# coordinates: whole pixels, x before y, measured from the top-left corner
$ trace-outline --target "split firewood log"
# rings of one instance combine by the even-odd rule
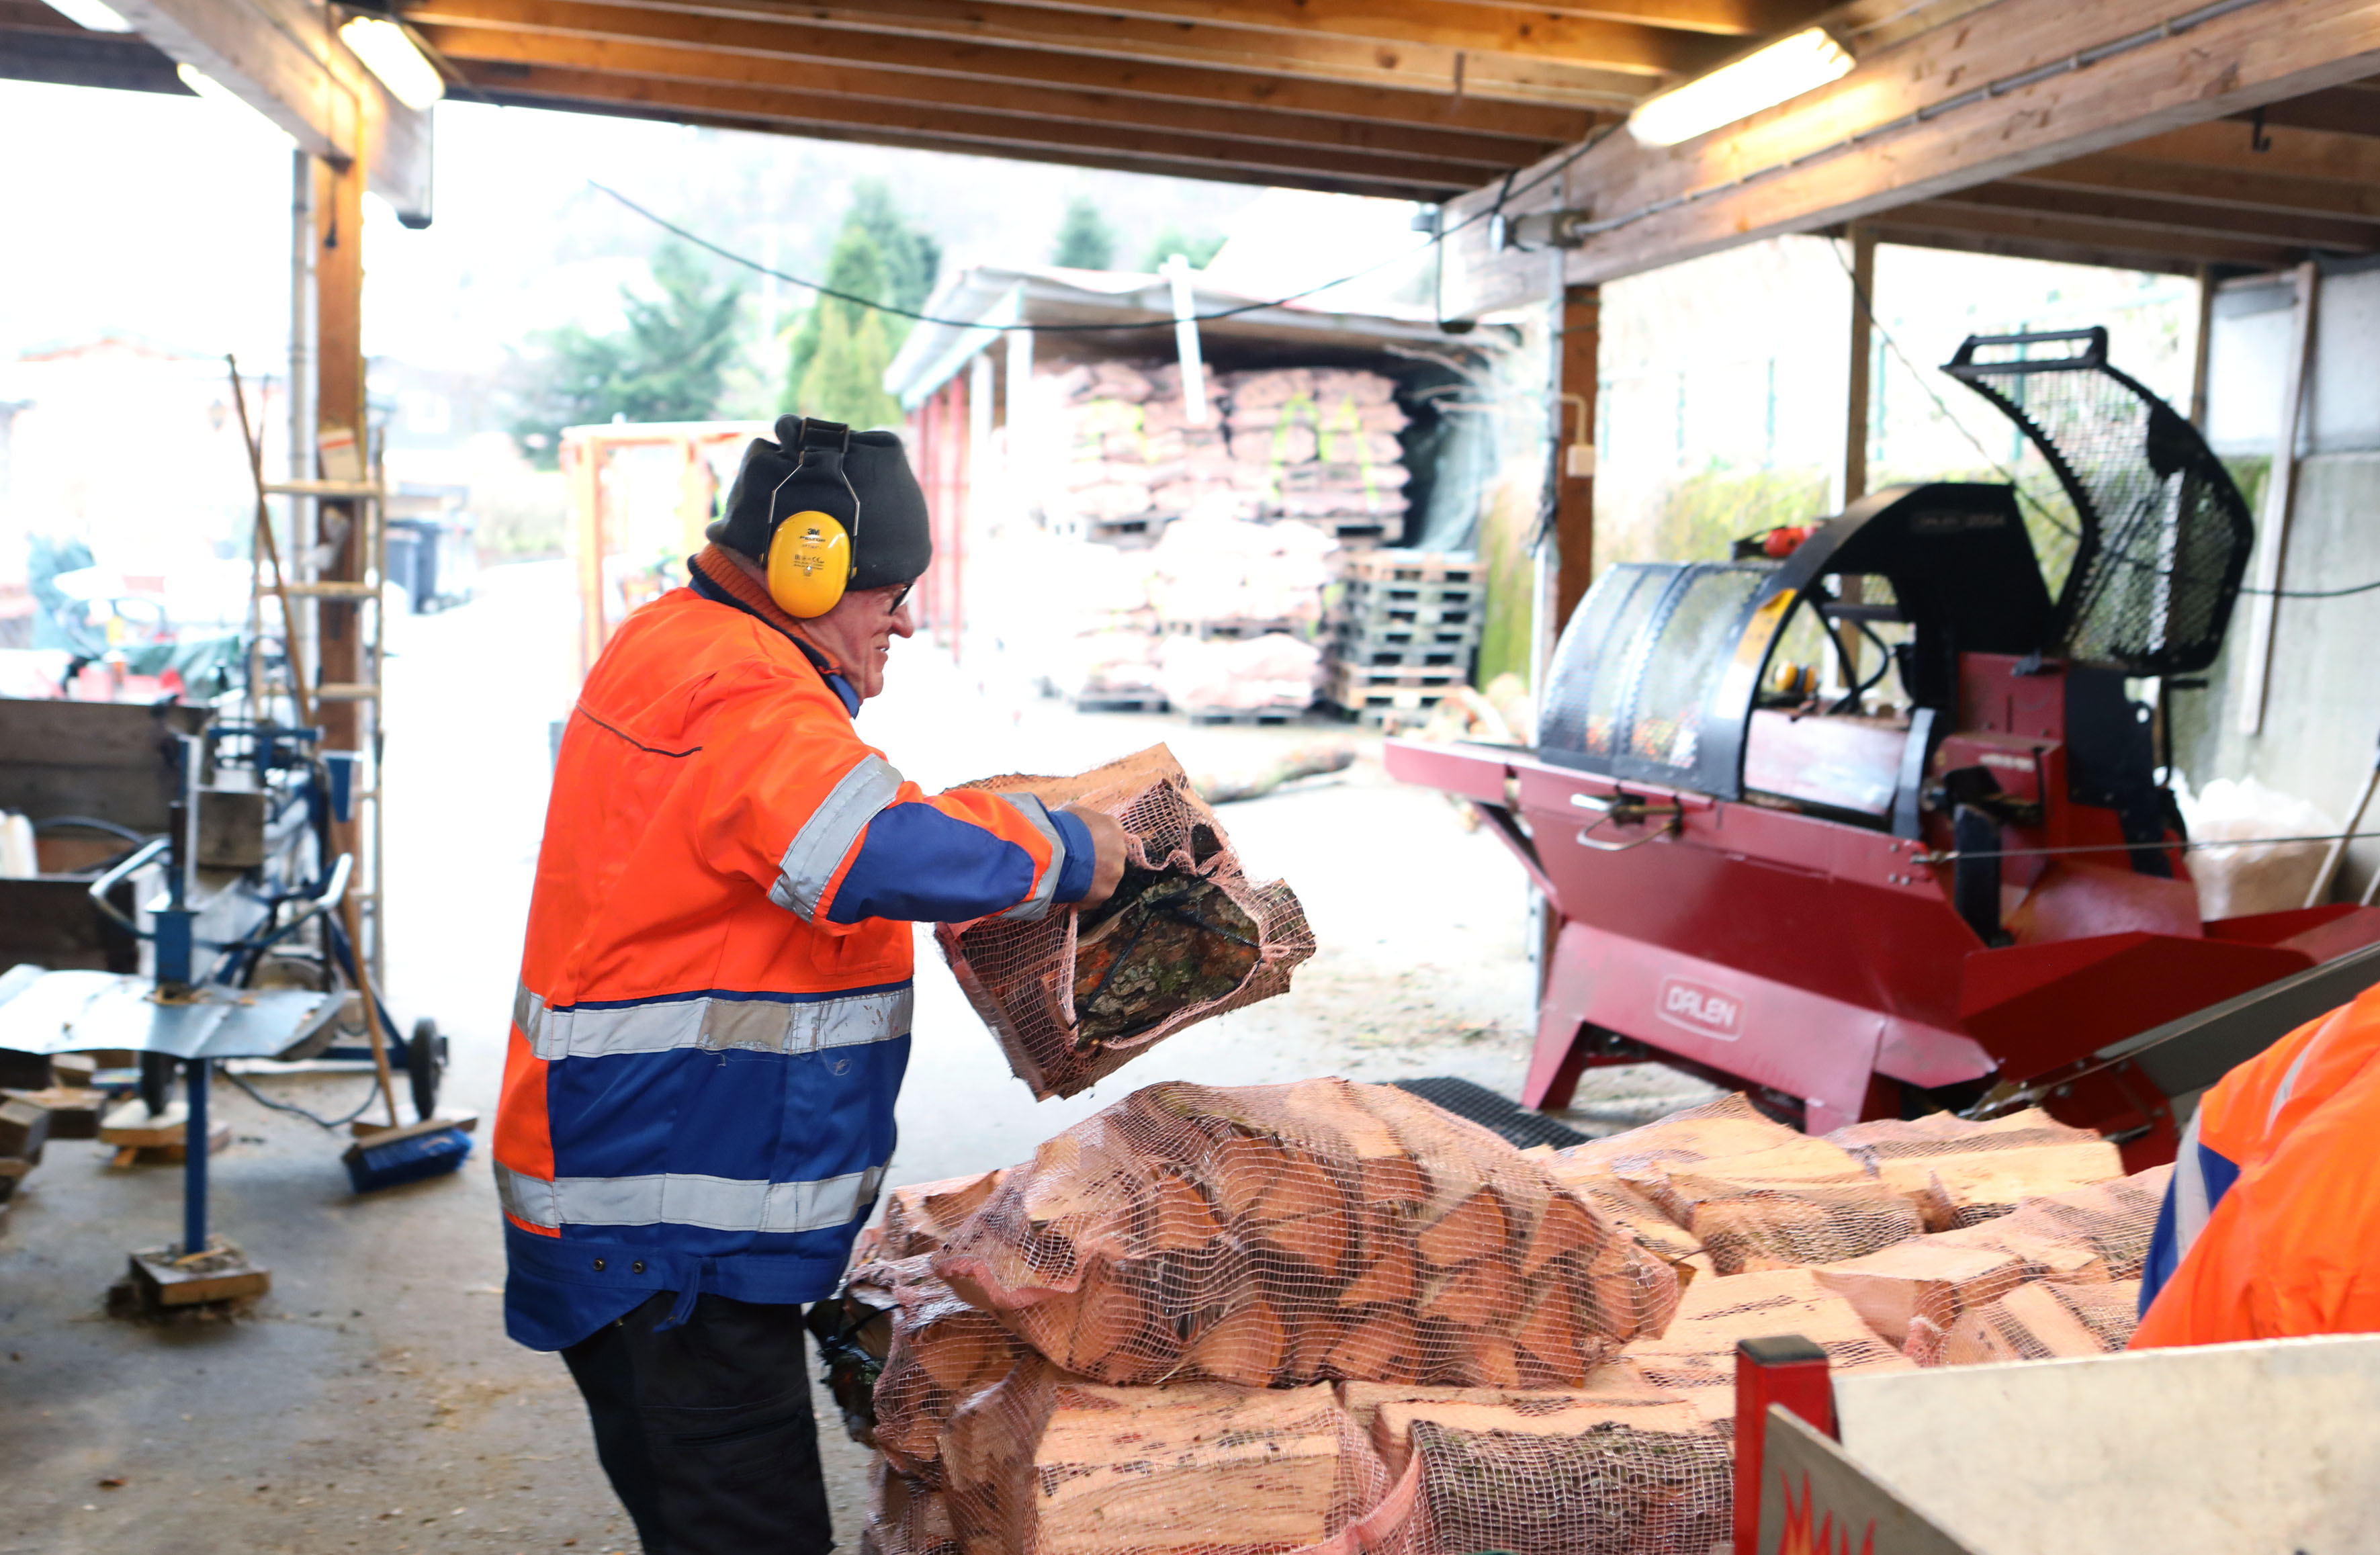
[[[1392,1477],[1403,1474],[1410,1453],[1410,1431],[1414,1419],[1427,1418],[1465,1428],[1548,1431],[1583,1427],[1600,1419],[1655,1418],[1659,1411],[1687,1409],[1686,1401],[1678,1393],[1654,1386],[1633,1364],[1619,1362],[1596,1368],[1578,1387],[1553,1391],[1488,1388],[1450,1388],[1356,1381],[1338,1384],[1340,1403],[1357,1430],[1365,1434]],[[1582,1411],[1603,1411],[1592,1420]]]
[[[1545,1150],[1539,1161],[1563,1188],[1608,1225],[1631,1238],[1653,1256],[1672,1266],[1682,1282],[1698,1275],[1717,1272],[1699,1241],[1670,1217],[1642,1189],[1602,1167],[1580,1161],[1572,1151]]]
[[[1745,1156],[1775,1149],[1793,1150],[1808,1140],[1805,1136],[1760,1113],[1740,1092],[1678,1112],[1639,1127],[1577,1146],[1560,1152],[1581,1169],[1599,1168],[1632,1179],[1645,1167],[1674,1165],[1692,1167],[1718,1159]],[[1837,1159],[1822,1152],[1818,1160]]]
[[[1262,1555],[1316,1545],[1343,1528],[1385,1489],[1386,1477],[1326,1386],[1249,1390],[1209,1382],[1117,1388],[1064,1378],[1037,1364],[971,1401],[953,1417],[946,1437],[952,1513],[970,1555],[1180,1555],[1220,1550]]]
[[[1682,1295],[1677,1315],[1660,1336],[1633,1342],[1621,1355],[1656,1385],[1683,1392],[1707,1420],[1732,1427],[1736,1342],[1744,1338],[1798,1334],[1823,1347],[1836,1370],[1904,1370],[1914,1365],[1876,1335],[1849,1301],[1822,1286],[1811,1269],[1793,1268],[1694,1281]]]
[[[2026,1264],[2020,1255],[2003,1248],[1950,1246],[1931,1236],[1912,1239],[1866,1255],[1814,1269],[1818,1284],[1848,1300],[1873,1330],[1923,1365],[1928,1358],[1909,1351],[1912,1326],[1922,1313],[1937,1323],[1946,1315],[1953,1319],[1970,1307],[1995,1299],[2022,1282]]]
[[[883,1457],[876,1457],[869,1462],[867,1520],[859,1537],[862,1555],[959,1555],[960,1548],[942,1491],[892,1469]]]
[[[2138,1280],[2127,1280],[2096,1284],[2069,1285],[2043,1282],[2022,1286],[1960,1317],[1943,1344],[1942,1365],[1960,1365],[2098,1355],[2124,1349],[2137,1323]]]
[[[921,1257],[857,1272],[852,1286],[886,1306],[888,1342],[872,1393],[873,1444],[901,1472],[929,1486],[941,1484],[940,1436],[952,1413],[965,1401],[1003,1380],[1028,1354],[1027,1346],[995,1318],[968,1304],[935,1275]]]
[[[1918,1203],[1932,1232],[1952,1229],[2009,1213],[2021,1201],[2116,1179],[2124,1175],[2119,1150],[2094,1132],[2060,1124],[2037,1108],[1977,1124],[1943,1112],[1911,1121],[1885,1120],[1849,1125],[1827,1136],[1869,1165],[1883,1181]]]
[[[1201,1378],[1257,1387],[1354,1377],[1451,1384],[1557,1386],[1576,1382],[1633,1335],[1658,1330],[1675,1301],[1676,1275],[1495,1136],[1398,1089],[1330,1080],[1227,1090],[1180,1084],[1147,1087],[1044,1144],[1030,1165],[1014,1169],[935,1256],[935,1268],[962,1294],[1062,1368],[1113,1385]]]
[[[987,1199],[1004,1173],[996,1170],[958,1178],[914,1184],[891,1190],[887,1195],[879,1256],[888,1258],[903,1258],[934,1252],[952,1230]]]
[[[1689,1233],[1699,1240],[1720,1275],[1830,1262],[1872,1251],[1923,1234],[1925,1226],[1916,1204],[1875,1179],[1812,1185],[1791,1190],[1745,1186],[1727,1177],[1670,1176],[1667,1191],[1685,1209]],[[1731,1163],[1711,1162],[1716,1171]]]
[[[1414,1458],[1419,1466],[1427,1522],[1439,1550],[1508,1550],[1512,1555],[1658,1555],[1725,1547],[1732,1516],[1731,1454],[1727,1439],[1682,1404],[1670,1404],[1632,1418],[1587,1418],[1593,1408],[1533,1420],[1514,1409],[1463,1410],[1456,1418],[1418,1417],[1411,1425]]]

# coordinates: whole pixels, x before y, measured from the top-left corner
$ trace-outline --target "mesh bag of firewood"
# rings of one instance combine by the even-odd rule
[[[1639,1339],[1624,1354],[1654,1385],[1682,1393],[1707,1423],[1731,1437],[1734,1415],[1735,1348],[1739,1339],[1799,1334],[1824,1348],[1835,1371],[1908,1370],[1913,1364],[1876,1334],[1849,1301],[1822,1286],[1813,1270],[1796,1268],[1694,1281],[1682,1294],[1675,1318],[1658,1337]]]
[[[1293,893],[1282,882],[1251,883],[1212,812],[1192,791],[1187,776],[1167,748],[1160,746],[1072,778],[1001,776],[964,786],[1035,795],[1052,808],[1078,803],[1111,813],[1130,836],[1130,856],[1121,883],[1111,898],[1088,913],[1060,910],[1030,923],[997,917],[937,929],[937,938],[962,989],[1001,1043],[1014,1071],[1038,1097],[1073,1096],[1187,1025],[1288,990],[1292,968],[1314,954],[1314,941]]]
[[[1327,1388],[1247,1389],[1204,1381],[1124,1388],[1084,1381],[1032,1359],[958,1408],[944,1435],[947,1500],[967,1555],[1272,1555],[1291,1551],[1357,1555],[1346,1532],[1389,1488],[1385,1471]]]
[[[933,1272],[922,1256],[856,1270],[846,1292],[883,1305],[885,1327],[881,1362],[873,1381],[868,1408],[871,1430],[868,1439],[900,1472],[925,1485],[938,1487],[942,1483],[940,1436],[952,1415],[965,1401],[1003,1380],[1029,1352],[1000,1321],[965,1301]]]
[[[863,1555],[958,1555],[960,1548],[943,1493],[892,1468],[883,1457],[869,1461],[867,1518],[858,1545]]]
[[[2162,1165],[2124,1178],[2026,1200],[2012,1211],[1969,1227],[1928,1236],[1890,1251],[1908,1264],[1900,1271],[1908,1283],[1898,1293],[1870,1279],[1871,1294],[1864,1306],[1906,1310],[1905,1353],[1923,1365],[1943,1364],[1949,1333],[1965,1315],[2023,1286],[2043,1282],[2081,1288],[2139,1281],[2172,1169]],[[1842,1284],[1849,1264],[1824,1277],[1857,1303],[1864,1299]]]
[[[1516,1555],[1705,1555],[1726,1545],[1730,1533],[1732,1454],[1728,1440],[1702,1424],[1690,1407],[1673,1404],[1674,1415],[1660,1421],[1603,1421],[1569,1430],[1536,1432],[1525,1428],[1472,1429],[1423,1418],[1413,1426],[1414,1464],[1419,1474],[1417,1517],[1425,1533],[1411,1545],[1423,1555],[1469,1555],[1488,1549]]]
[[[2141,1282],[2135,1279],[2091,1284],[2066,1284],[2045,1282],[2023,1285],[1958,1318],[1942,1344],[1941,1364],[1949,1366],[2093,1355],[2124,1349],[2136,1327]]]
[[[1887,1120],[1850,1124],[1826,1136],[1866,1164],[1885,1184],[1911,1197],[1924,1211],[1928,1231],[1942,1231],[1970,1225],[2008,1213],[2024,1200],[2111,1180],[2124,1175],[2119,1150],[2095,1132],[2060,1124],[2040,1109],[2032,1109],[1979,1124],[1945,1112],[1913,1120]]]
[[[889,1260],[911,1257],[937,1251],[949,1233],[989,1197],[1004,1173],[998,1170],[963,1177],[907,1185],[891,1190],[886,1196],[884,1215],[868,1257]],[[855,1267],[868,1260],[855,1253]]]
[[[1500,1137],[1394,1087],[1317,1081],[1224,1089],[1174,1082],[1144,1088],[1041,1145],[949,1239],[933,1266],[952,1285],[1064,1369],[1112,1384],[1202,1378],[1261,1386],[1339,1379],[1549,1388],[1576,1382],[1635,1335],[1659,1332],[1677,1301],[1674,1271],[1604,1223]]]

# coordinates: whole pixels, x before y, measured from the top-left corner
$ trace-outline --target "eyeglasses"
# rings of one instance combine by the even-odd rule
[[[885,609],[888,615],[899,613],[916,586],[916,579],[901,587],[891,598]]]

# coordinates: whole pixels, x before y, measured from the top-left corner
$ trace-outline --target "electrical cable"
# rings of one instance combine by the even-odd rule
[[[991,334],[1066,334],[1137,331],[1179,322],[1206,323],[1268,310],[1340,287],[1417,258],[1444,244],[1449,237],[1500,213],[1508,200],[1526,193],[1559,175],[1618,128],[1615,124],[1586,139],[1559,161],[1519,187],[1507,186],[1494,203],[1433,233],[1424,244],[1348,274],[1268,300],[1247,303],[1177,320],[1169,312],[1129,322],[1062,324],[994,324],[940,317],[845,292],[777,270],[704,237],[655,213],[619,191],[590,177],[589,186],[674,236],[737,266],[835,300],[921,323]]]
[[[273,1111],[299,1116],[327,1130],[335,1130],[358,1118],[378,1101],[380,1094],[376,1079],[368,1090],[363,1100],[354,1111],[336,1119],[327,1119],[296,1104],[276,1100],[266,1096],[242,1076],[225,1069],[220,1072],[224,1077],[260,1104]]]
[[[1854,298],[1871,327],[1949,424],[1973,447],[1988,467],[2004,479],[2017,496],[2037,517],[2070,540],[2080,541],[2084,536],[2063,521],[2021,483],[2020,478],[1989,451],[1935,389],[1931,377],[1917,366],[1876,316],[1870,297],[1839,247],[1830,241],[1828,246],[1852,285]],[[2238,592],[2280,599],[2320,600],[2354,596],[2380,590],[2380,580],[2334,589],[2310,590],[2278,589],[2267,589],[2242,583]],[[2163,577],[2173,577],[2173,570],[2137,557],[2119,548],[2110,548],[2108,553],[2125,565]]]

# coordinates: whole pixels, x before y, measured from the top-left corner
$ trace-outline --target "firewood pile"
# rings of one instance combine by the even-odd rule
[[[1071,778],[1003,776],[964,786],[1037,796],[1051,808],[1080,803],[1113,814],[1129,837],[1123,879],[1109,900],[1089,913],[1052,912],[1030,922],[999,917],[936,928],[937,939],[962,990],[998,1039],[1015,1074],[1040,1098],[1075,1095],[1184,1027],[1287,990],[1293,968],[1314,954],[1315,944],[1294,894],[1284,883],[1249,881],[1219,821],[1166,747],[1160,746]]]
[[[1390,377],[1355,370],[1292,368],[1223,374],[1210,380],[1210,423],[1189,425],[1177,365],[1102,361],[1047,372],[1037,386],[1063,426],[1064,489],[1045,499],[1050,531],[1084,543],[1071,547],[1131,560],[1062,566],[1068,577],[1054,592],[1078,618],[1050,653],[1043,675],[1053,691],[1087,707],[1173,707],[1217,716],[1296,712],[1311,705],[1323,682],[1322,603],[1345,552],[1394,541],[1402,532],[1409,476],[1398,434],[1408,425]]]
[[[1046,1142],[1029,1162],[979,1177],[896,1191],[837,1312],[883,1359],[862,1414],[881,1454],[864,1546],[885,1555],[1706,1555],[1730,1528],[1736,1344],[1742,1338],[1801,1333],[1851,1372],[2099,1353],[2124,1344],[2166,1170],[2123,1177],[2111,1148],[2035,1112],[1978,1125],[1949,1119],[1857,1126],[1813,1140],[1730,1098],[1568,1152],[1527,1151],[1391,1087],[1321,1080],[1227,1090],[1172,1082],[1143,1089]]]

